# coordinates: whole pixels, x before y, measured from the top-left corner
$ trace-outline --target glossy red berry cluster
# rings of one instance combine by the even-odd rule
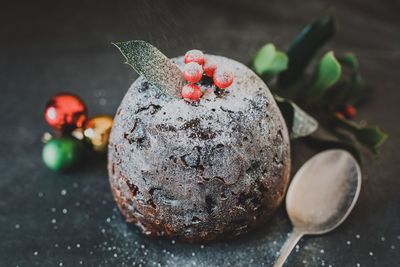
[[[216,63],[211,59],[205,57],[203,52],[199,50],[189,50],[185,55],[184,59],[185,65],[183,71],[183,77],[189,84],[185,85],[182,89],[182,96],[185,100],[192,101],[199,101],[203,94],[201,89],[196,83],[201,81],[203,76],[207,76],[213,79],[215,86],[220,89],[224,89],[230,86],[233,82],[234,75],[230,70],[223,67],[218,67]]]

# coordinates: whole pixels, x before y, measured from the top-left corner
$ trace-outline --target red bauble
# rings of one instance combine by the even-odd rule
[[[78,97],[70,93],[61,93],[54,96],[50,99],[46,105],[45,112],[45,119],[48,124],[57,131],[66,132],[72,131],[73,129],[82,127],[87,118],[87,110],[85,105],[83,101]]]

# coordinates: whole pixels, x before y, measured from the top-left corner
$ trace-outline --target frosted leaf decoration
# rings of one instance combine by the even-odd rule
[[[154,46],[142,40],[135,40],[131,41],[114,43],[114,44],[120,51],[126,60],[126,64],[130,65],[138,74],[142,76],[150,83],[162,90],[170,96],[180,98],[180,93],[184,83],[181,70],[166,56]]]

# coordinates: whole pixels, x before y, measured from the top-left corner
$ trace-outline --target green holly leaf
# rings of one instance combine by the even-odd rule
[[[287,125],[291,139],[295,139],[307,136],[311,134],[316,131],[318,127],[318,123],[313,117],[308,114],[298,106],[292,101],[288,99],[283,98],[279,96],[275,95],[275,99],[281,111]]]
[[[315,22],[304,27],[302,31],[294,38],[287,52],[287,54],[289,61],[288,69],[279,75],[279,86],[288,87],[297,81],[301,77],[312,58],[317,52],[335,33],[335,20],[333,14],[330,14],[321,18]]]
[[[336,59],[341,64],[342,74],[339,81],[325,94],[322,99],[318,102],[320,106],[330,107],[335,109],[339,106],[346,104],[351,104],[355,105],[360,101],[366,96],[367,88],[359,70],[359,64],[356,56],[352,53],[348,53]]]
[[[359,63],[357,57],[352,53],[348,53],[342,56],[343,57],[338,58],[339,62],[343,65],[341,66],[345,66],[352,70],[353,72],[357,72],[359,68]]]
[[[339,79],[341,75],[341,65],[335,57],[333,51],[330,51],[325,54],[320,61],[317,67],[315,72],[314,79],[311,86],[308,90],[306,96],[308,102],[314,102],[319,100],[325,94],[327,90],[335,84]]]
[[[349,131],[354,135],[358,142],[370,150],[372,153],[377,154],[379,146],[382,145],[388,136],[376,126],[372,127],[367,126],[363,126],[356,123],[355,122],[340,118],[336,119],[338,126]]]
[[[359,128],[356,134],[358,141],[367,147],[373,152],[376,154],[378,153],[378,147],[387,139],[387,135],[379,129],[380,128],[376,126],[374,127],[367,127]]]
[[[251,67],[258,75],[265,78],[269,78],[276,75],[286,69],[288,64],[288,59],[285,53],[276,50],[275,45],[270,43],[265,45],[257,52],[252,61]]]
[[[180,98],[181,89],[184,83],[180,69],[166,56],[154,46],[142,40],[134,40],[132,41],[113,43],[120,51],[126,60],[126,64],[130,65],[138,74],[142,76],[150,83],[154,85],[172,97]]]

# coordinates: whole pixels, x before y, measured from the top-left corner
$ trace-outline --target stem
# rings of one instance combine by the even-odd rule
[[[293,231],[290,236],[286,241],[280,252],[280,255],[276,262],[275,261],[274,267],[282,267],[290,253],[294,247],[301,238],[303,236],[303,232],[300,231],[295,228],[294,227]]]

